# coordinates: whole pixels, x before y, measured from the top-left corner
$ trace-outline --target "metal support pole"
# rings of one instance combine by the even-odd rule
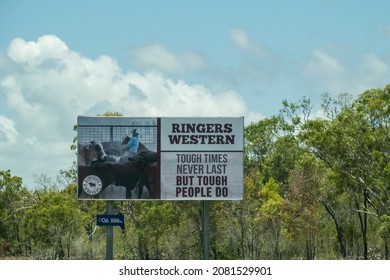
[[[203,254],[203,260],[208,260],[209,258],[209,201],[205,200],[203,200],[202,203],[202,224],[203,222],[202,231],[202,236]]]
[[[113,226],[107,226],[106,229],[106,260],[113,260]],[[106,215],[107,214],[113,214],[113,202],[111,201],[107,201]]]

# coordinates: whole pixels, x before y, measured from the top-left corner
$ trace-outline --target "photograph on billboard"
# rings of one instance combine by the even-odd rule
[[[93,199],[114,200],[137,199],[159,199],[160,195],[158,179],[157,142],[157,118],[151,118],[94,117],[78,117],[77,140],[78,140],[77,155],[78,183],[78,199]]]
[[[78,199],[85,200],[91,199],[112,200],[131,200],[135,199],[148,200],[158,199],[163,200],[241,200],[243,196],[243,118],[138,118],[116,117],[78,117],[78,144],[77,155],[78,183]]]

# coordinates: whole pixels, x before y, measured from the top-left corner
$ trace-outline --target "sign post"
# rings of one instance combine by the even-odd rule
[[[107,226],[106,229],[106,260],[113,260],[113,226]],[[113,202],[111,201],[107,201],[107,207],[106,212],[108,215],[113,214]]]
[[[203,260],[208,260],[209,258],[209,201],[205,200],[203,201],[202,202],[202,209],[203,207],[202,216],[202,225],[203,223],[202,230],[202,235],[203,255]]]

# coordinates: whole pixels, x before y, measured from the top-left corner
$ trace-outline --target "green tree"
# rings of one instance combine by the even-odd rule
[[[322,231],[323,223],[320,199],[322,190],[325,186],[325,181],[326,169],[323,163],[310,154],[304,153],[299,158],[288,179],[289,191],[286,197],[286,207],[288,214],[285,219],[287,235],[293,244],[292,245],[298,252],[294,250],[290,253],[299,256],[305,255],[306,259],[315,259],[317,252],[317,248],[324,240],[316,241],[321,238],[320,233]],[[303,247],[305,251],[300,251]]]
[[[22,186],[22,178],[12,175],[10,170],[0,171],[0,254],[6,255],[9,254],[17,255],[23,253],[28,255],[28,245],[25,240],[23,229],[24,215],[25,211],[30,207],[32,203],[30,199],[29,194],[26,188]]]
[[[350,199],[346,201],[353,201],[353,205],[348,206],[350,212],[355,214],[360,228],[361,240],[363,244],[362,254],[364,259],[368,259],[368,228],[370,224],[369,217],[374,211],[376,216],[380,217],[388,209],[387,202],[388,184],[383,180],[385,168],[388,162],[389,147],[385,139],[389,136],[388,124],[389,112],[388,108],[389,100],[388,87],[383,90],[371,90],[364,93],[354,102],[346,102],[346,94],[339,97],[340,101],[332,102],[327,98],[324,107],[332,118],[328,120],[317,120],[309,121],[302,126],[300,138],[305,144],[307,149],[324,162],[330,170],[329,177],[335,189],[329,189],[329,199],[334,202],[343,195]],[[323,200],[323,204],[335,222],[343,258],[346,254],[343,243],[344,235],[341,217],[337,214],[329,201]],[[329,104],[338,104],[341,110],[329,108]],[[332,115],[328,112],[338,112]]]
[[[36,251],[34,254],[37,258],[50,259],[58,259],[71,258],[71,250],[75,247],[72,247],[77,236],[80,232],[81,216],[75,196],[76,186],[72,184],[61,190],[58,189],[54,186],[48,189],[38,190],[34,192],[35,203],[26,212],[26,230]]]
[[[258,221],[260,225],[265,231],[269,233],[270,240],[273,245],[273,259],[282,259],[281,247],[282,227],[282,223],[285,212],[285,201],[280,194],[280,187],[272,177],[261,189],[259,192],[259,206],[257,215]]]

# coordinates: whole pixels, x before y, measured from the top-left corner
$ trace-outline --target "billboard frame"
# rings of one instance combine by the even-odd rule
[[[82,200],[205,200],[243,200],[243,159],[244,117],[169,117],[153,118],[111,117],[88,117],[78,116],[78,188],[77,199]],[[145,142],[146,149],[155,153],[154,167],[146,166],[148,172],[154,174],[152,179],[148,178],[143,181],[144,187],[135,186],[134,182],[125,187],[119,184],[128,182],[122,178],[115,177],[121,172],[116,169],[125,168],[133,168],[131,163],[109,163],[97,160],[94,164],[87,164],[80,160],[82,153],[81,147],[93,141],[102,143],[103,148],[111,158],[116,151],[117,156],[122,156],[124,147],[123,142],[128,132],[135,128],[141,130],[140,137],[140,143]],[[146,188],[149,183],[154,186],[154,191]],[[112,171],[102,172],[104,166]],[[132,195],[128,194],[130,188]],[[96,192],[91,191],[95,187]]]

